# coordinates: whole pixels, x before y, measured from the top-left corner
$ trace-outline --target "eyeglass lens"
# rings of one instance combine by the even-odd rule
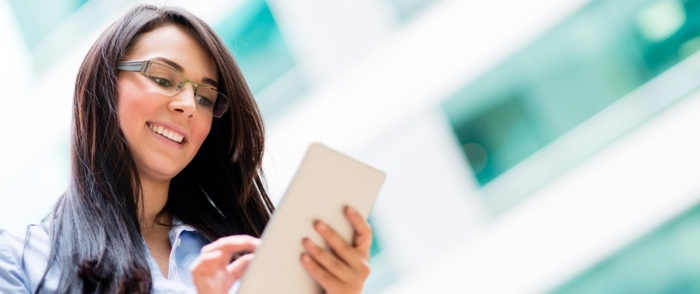
[[[186,81],[184,77],[169,67],[156,63],[151,63],[151,64],[145,75],[164,93],[169,96],[175,96],[185,85]],[[217,117],[221,116],[225,110],[227,98],[217,91],[205,85],[200,85],[195,88],[195,100],[199,107]]]

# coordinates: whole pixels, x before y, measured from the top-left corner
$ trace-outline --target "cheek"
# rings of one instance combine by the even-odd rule
[[[211,129],[212,119],[207,119],[209,120],[205,120],[193,127],[193,138],[192,138],[199,148],[201,145],[208,135]]]
[[[142,116],[143,111],[145,111],[148,106],[143,103],[147,101],[146,99],[139,99],[138,94],[135,90],[135,86],[127,81],[118,83],[117,91],[118,89],[117,98],[117,109],[120,126],[128,140],[131,136],[134,129],[138,129],[141,125],[139,118]]]

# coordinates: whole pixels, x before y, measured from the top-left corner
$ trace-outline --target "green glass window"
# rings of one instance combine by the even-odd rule
[[[400,21],[405,21],[418,14],[424,10],[428,7],[433,3],[438,1],[432,0],[383,0],[393,7]]]
[[[558,294],[593,293],[700,293],[700,250],[700,210],[698,206],[624,249],[596,265],[552,292]]]
[[[370,250],[370,257],[372,257],[378,254],[382,251],[381,240],[378,238],[379,236],[376,231],[376,229],[375,229],[373,230],[372,231],[372,244]],[[373,228],[377,227],[373,225],[373,221],[371,217],[370,218],[369,216],[368,221]]]
[[[235,57],[252,91],[255,95],[264,117],[269,121],[281,113],[306,91],[308,84],[304,75],[296,66],[296,61],[288,47],[269,7],[264,0],[250,0],[239,8],[217,25],[215,29],[227,45]],[[272,92],[263,93],[263,89],[269,88],[274,85]]]
[[[253,93],[258,93],[279,78],[292,70],[295,66],[296,62],[285,42],[271,11],[266,2],[261,0],[251,0],[239,8],[217,25],[215,29],[227,45],[235,57]],[[277,107],[290,101],[294,95],[289,95],[281,98],[273,97],[276,103],[266,103],[259,100],[263,113],[271,111],[264,106]]]
[[[52,1],[30,0],[8,0],[14,12],[23,36],[26,42],[28,48],[32,49],[39,43],[67,18],[89,0],[70,0]]]
[[[700,0],[635,0],[627,1],[600,0],[592,2],[523,49],[454,94],[443,103],[443,110],[448,118],[479,184],[485,185],[515,165],[651,79],[700,49]]]

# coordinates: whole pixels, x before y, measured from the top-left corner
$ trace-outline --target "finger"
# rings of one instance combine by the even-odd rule
[[[336,289],[341,285],[340,281],[336,277],[331,274],[309,255],[305,253],[306,254],[302,254],[301,259],[302,264],[316,282],[318,282],[321,287],[327,291],[324,292],[333,292],[332,289]]]
[[[237,280],[241,278],[242,277],[250,262],[253,258],[253,254],[245,254],[237,259],[232,263],[226,266],[226,270]]]
[[[225,253],[230,257],[235,253],[243,251],[253,252],[257,247],[261,243],[259,239],[251,236],[245,235],[235,235],[233,236],[223,237],[201,248],[201,253],[216,251],[221,251]]]
[[[212,272],[224,267],[227,264],[228,260],[227,256],[220,251],[214,251],[210,252],[206,252],[202,253],[194,260],[190,266],[190,270],[193,275],[205,275]]]
[[[372,231],[371,227],[364,217],[359,214],[356,210],[346,205],[345,210],[346,216],[352,225],[355,230],[353,241],[353,245],[364,257],[369,258],[369,254],[372,242]]]
[[[353,267],[357,267],[361,261],[363,256],[360,252],[356,251],[355,248],[338,234],[335,230],[321,221],[315,221],[314,226],[315,230],[321,235],[334,253],[347,264]]]
[[[310,256],[321,266],[338,279],[346,282],[353,279],[353,272],[344,261],[341,260],[332,253],[320,247],[308,238],[304,238],[302,242],[304,247]],[[354,258],[359,260],[359,255]]]

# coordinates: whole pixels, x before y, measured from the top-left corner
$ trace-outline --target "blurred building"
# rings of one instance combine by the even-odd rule
[[[182,1],[152,1],[186,7],[210,23],[226,42],[242,68],[265,117],[269,134],[265,165],[273,200],[281,197],[309,143],[319,141],[387,171],[388,178],[370,219],[376,232],[366,293],[700,293],[700,131],[700,0],[540,0],[518,1],[400,0],[358,0],[352,1],[286,0]],[[6,107],[0,119],[3,140],[0,149],[0,228],[17,227],[40,220],[67,185],[69,168],[68,141],[74,77],[86,51],[102,30],[137,1],[79,0],[45,1],[0,0],[0,39],[5,57],[0,68]]]

